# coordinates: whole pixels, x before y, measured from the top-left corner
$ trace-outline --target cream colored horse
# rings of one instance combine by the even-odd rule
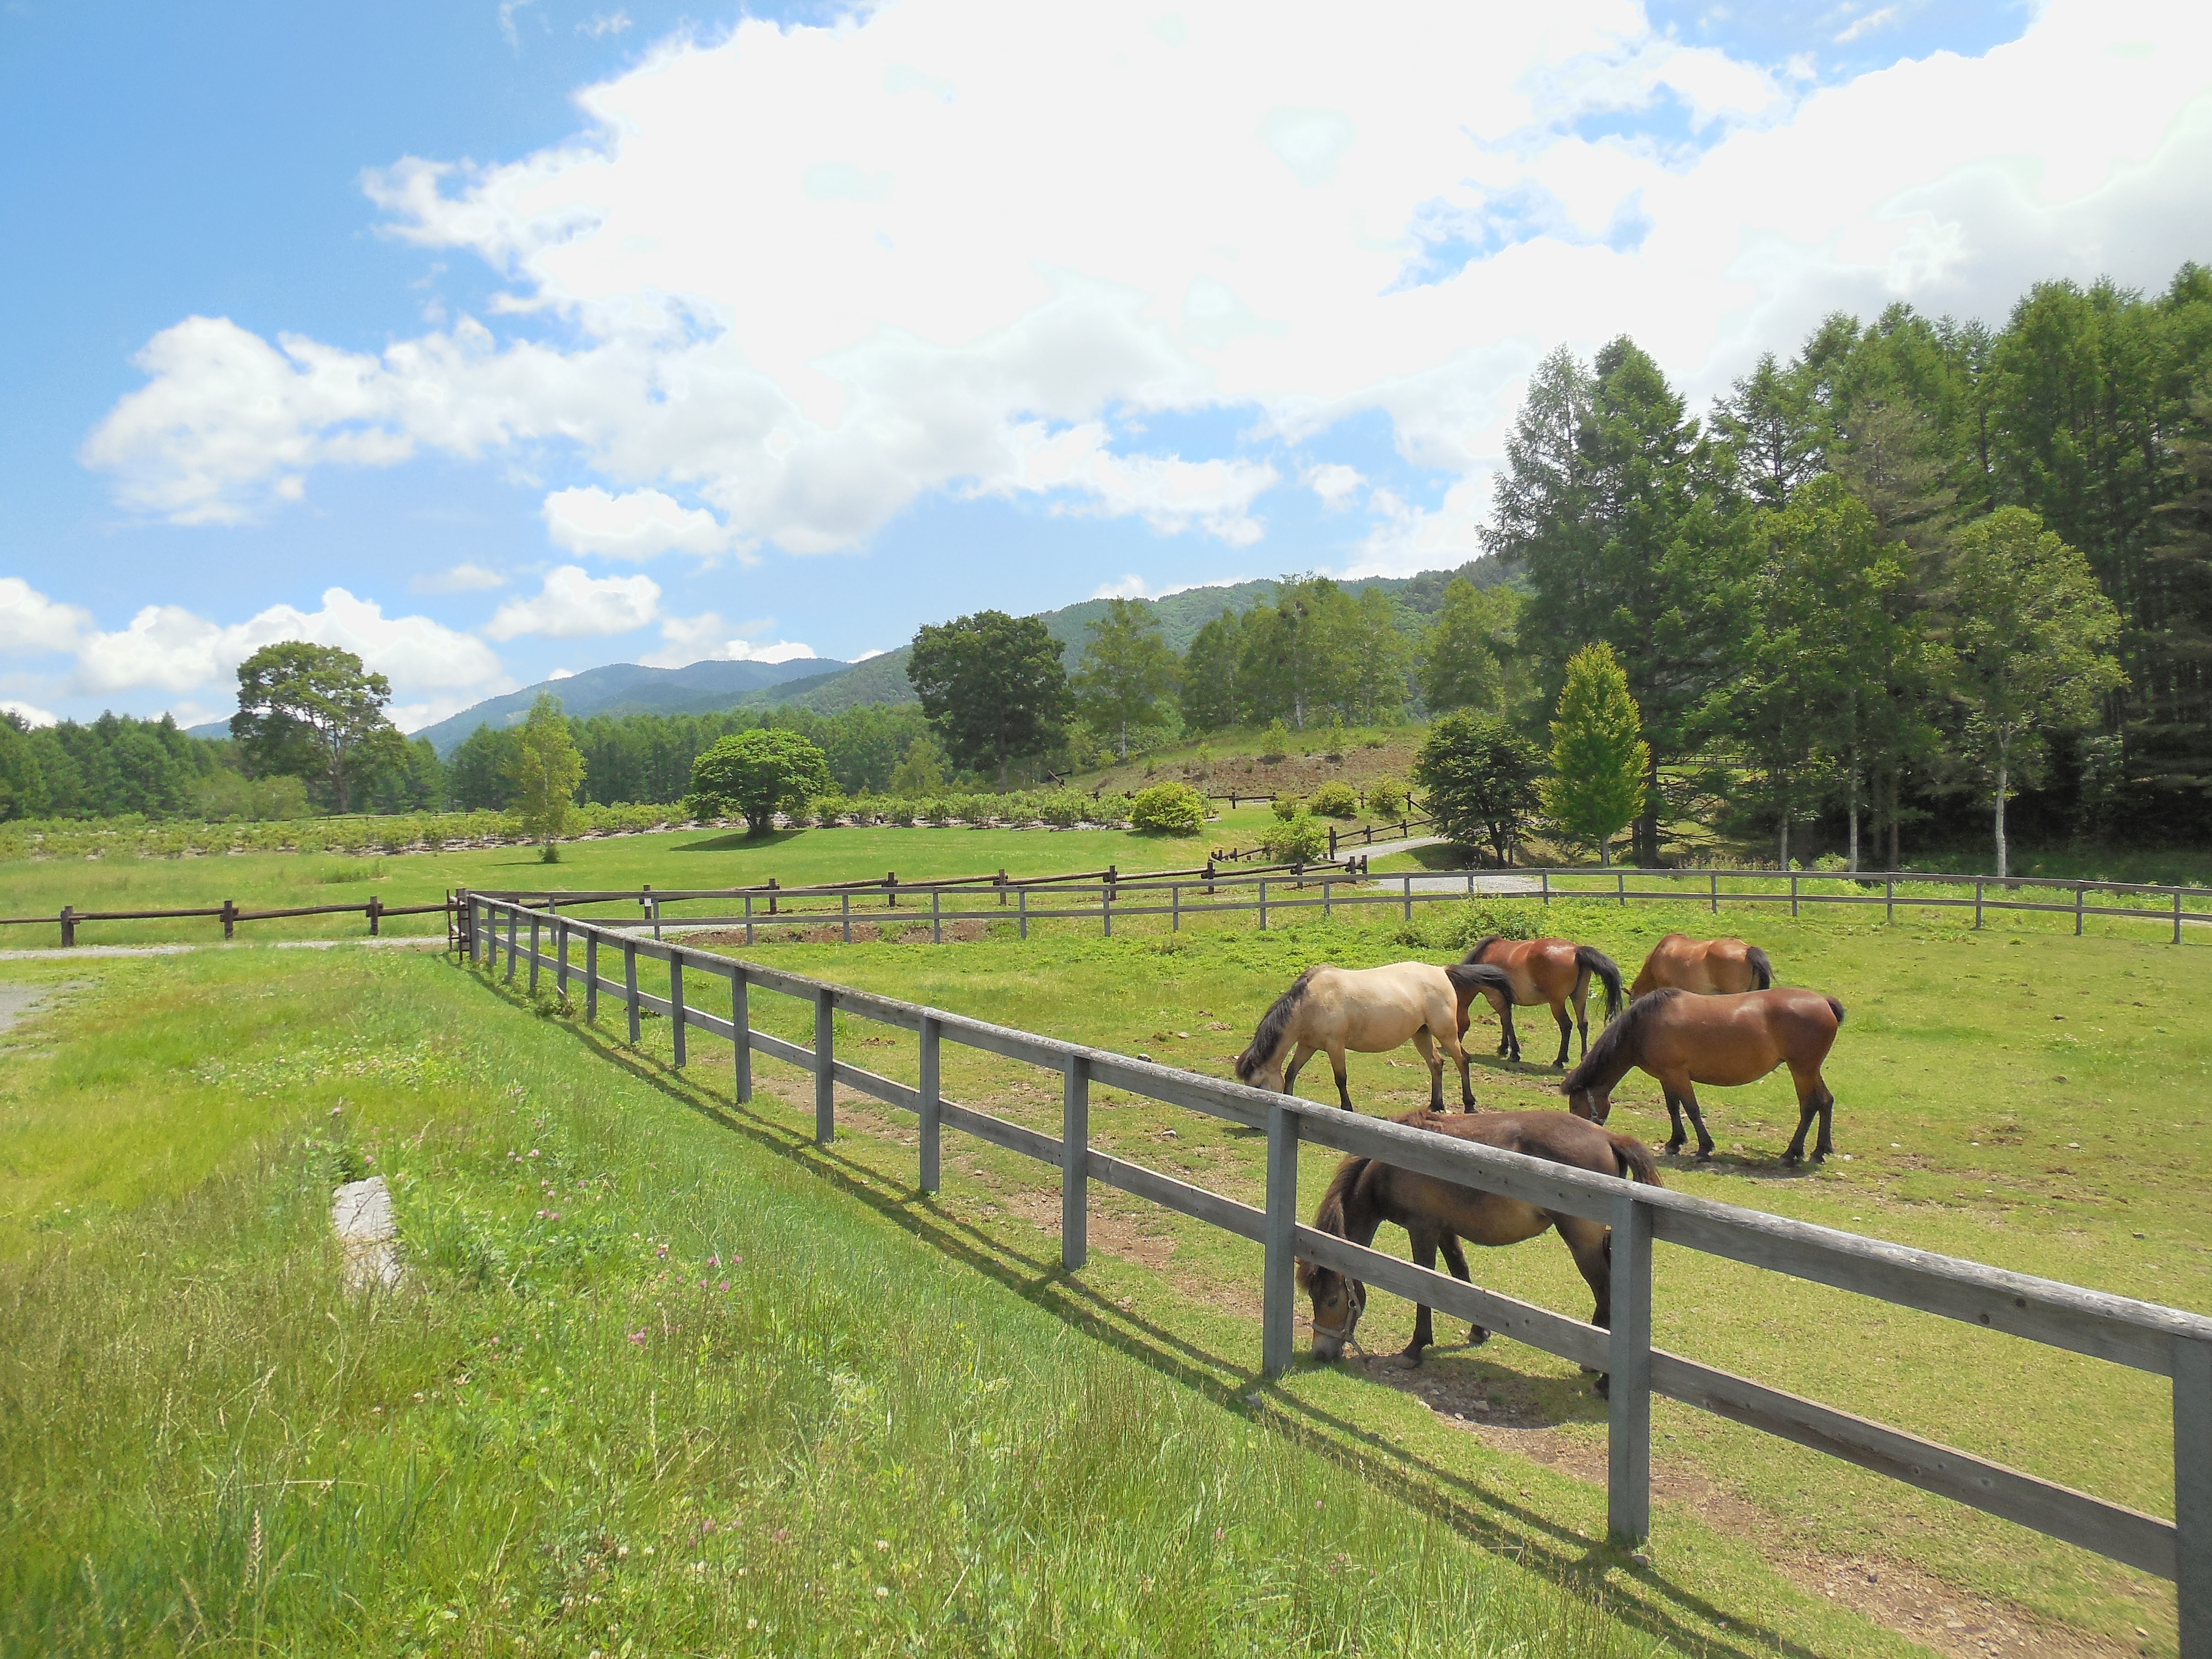
[[[1468,1058],[1462,1042],[1473,997],[1487,993],[1510,993],[1510,980],[1503,969],[1462,963],[1445,968],[1415,961],[1349,971],[1324,964],[1308,969],[1268,1010],[1235,1068],[1240,1082],[1279,1092],[1293,1092],[1298,1072],[1316,1051],[1328,1054],[1342,1109],[1353,1110],[1346,1084],[1346,1051],[1386,1052],[1412,1041],[1431,1071],[1431,1110],[1443,1110],[1442,1051],[1459,1066],[1463,1111],[1474,1109]]]

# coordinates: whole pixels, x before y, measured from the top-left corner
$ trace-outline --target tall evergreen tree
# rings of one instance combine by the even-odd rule
[[[1545,809],[1569,836],[1595,847],[1602,865],[1608,866],[1611,839],[1644,811],[1650,759],[1649,748],[1639,735],[1642,721],[1625,672],[1609,645],[1598,641],[1571,657],[1552,728],[1552,775],[1540,784]]]

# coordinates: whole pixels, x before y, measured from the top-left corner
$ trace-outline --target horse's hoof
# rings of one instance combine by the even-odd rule
[[[1779,1162],[1785,1167],[1796,1167],[1801,1163],[1801,1154],[1785,1152],[1781,1157]]]
[[[1469,1327],[1468,1340],[1469,1346],[1478,1346],[1486,1343],[1492,1334],[1487,1328],[1476,1325]]]
[[[1408,1370],[1418,1369],[1421,1364],[1421,1349],[1414,1347],[1405,1350],[1392,1357],[1390,1363],[1398,1369]]]
[[[1695,1162],[1703,1163],[1710,1161],[1713,1153],[1713,1147],[1700,1147],[1695,1156]]]

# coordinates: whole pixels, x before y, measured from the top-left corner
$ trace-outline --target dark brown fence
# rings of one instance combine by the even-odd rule
[[[596,1019],[602,993],[617,998],[634,1046],[647,1012],[669,1018],[678,1068],[695,1030],[732,1043],[737,1100],[750,1099],[756,1053],[798,1066],[812,1077],[817,1141],[834,1139],[837,1084],[918,1116],[920,1187],[938,1189],[942,1129],[952,1127],[1060,1170],[1062,1265],[1079,1271],[1086,1262],[1088,1184],[1101,1182],[1262,1245],[1263,1369],[1279,1375],[1293,1359],[1294,1263],[1303,1256],[1584,1366],[1609,1372],[1608,1528],[1617,1542],[1638,1543],[1650,1534],[1650,1400],[1655,1392],[1948,1498],[2178,1583],[2182,1659],[2212,1659],[2212,1319],[1556,1164],[693,949],[480,894],[470,895],[469,958],[514,983],[523,963],[533,994],[548,973],[563,995],[580,981],[586,1020]],[[1860,1294],[2172,1378],[2176,1503],[2172,1520],[2136,1510],[1650,1346],[1654,1241]],[[1610,1224],[1613,1321],[1609,1330],[1430,1271],[1298,1224],[1298,1147],[1309,1142]],[[1266,1206],[1257,1209],[1089,1146],[1089,1091],[1095,1082],[1266,1132]],[[940,1048],[947,1041],[1058,1072],[1062,1080],[1062,1127],[1058,1139],[943,1097]],[[833,1018],[838,1012],[917,1034],[918,1085],[908,1086],[836,1058]],[[811,1048],[752,1028],[749,999],[755,989],[794,997],[812,1012]],[[665,964],[665,997],[641,987],[640,960]],[[601,973],[602,953],[620,957],[619,979]],[[704,1006],[708,985],[726,1016]]]
[[[378,937],[385,918],[439,914],[449,917],[449,944],[459,936],[450,921],[465,909],[461,902],[450,894],[443,902],[430,905],[386,906],[374,895],[362,903],[245,910],[227,898],[220,907],[127,911],[80,911],[66,904],[54,915],[0,918],[0,927],[21,926],[58,927],[61,946],[76,947],[77,927],[88,923],[155,920],[209,918],[221,921],[223,939],[233,939],[237,925],[246,922],[329,915],[360,915],[367,918],[368,936]]]

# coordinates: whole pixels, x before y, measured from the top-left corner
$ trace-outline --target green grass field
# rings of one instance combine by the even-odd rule
[[[775,1526],[865,1566],[898,1503],[860,1512],[793,1471],[852,1413],[834,1377],[859,1376],[897,1426],[967,1421],[979,1406],[931,1380],[946,1356],[914,1332],[968,1325],[1013,1395],[1061,1402],[1060,1428],[1022,1440],[1018,1413],[987,1416],[1018,1461],[1050,1460],[1094,1416],[1117,1445],[1150,1445],[1162,1420],[1197,1449],[1175,1469],[1206,1486],[1369,1504],[1351,1531],[1396,1538],[1420,1572],[1356,1597],[1364,1626],[1287,1587],[1364,1553],[1338,1526],[1269,1534],[1267,1587],[1183,1560],[1210,1533],[1123,1520],[1123,1508],[1195,1504],[1156,1459],[1076,1529],[1021,1523],[1047,1545],[1024,1592],[1077,1646],[1105,1646],[1171,1557],[1182,1587],[1150,1647],[1358,1645],[1441,1644],[1414,1610],[1449,1580],[1506,1613],[1449,1616],[1540,1653],[1659,1639],[1691,1652],[1900,1653],[1904,1631],[1986,1599],[2057,1652],[2071,1636],[2171,1652],[2172,1594],[2154,1580],[1662,1401],[1657,1411],[1659,1522],[1647,1570],[1602,1551],[1602,1407],[1570,1367],[1509,1343],[1438,1355],[1419,1373],[1301,1369],[1278,1390],[1257,1386],[1256,1250],[1112,1194],[1094,1197],[1093,1264],[1073,1281],[1057,1273],[1051,1172],[953,1136],[940,1200],[914,1198],[910,1124],[856,1099],[827,1158],[804,1147],[805,1079],[767,1060],[755,1109],[729,1111],[727,1057],[699,1042],[688,1078],[671,1075],[659,1021],[640,1053],[433,959],[243,950],[173,960],[15,963],[3,972],[88,985],[15,1036],[0,1114],[0,1291],[24,1340],[7,1420],[10,1532],[39,1542],[8,1594],[78,1646],[170,1618],[164,1641],[264,1629],[282,1650],[355,1639],[473,1651],[574,1641],[620,1650],[592,1617],[622,1624],[641,1650],[731,1647],[761,1558],[676,1546],[670,1518],[779,1499]],[[1668,1175],[1687,1190],[2188,1308],[2212,1310],[2201,1092],[2212,1052],[2203,945],[2063,935],[2055,918],[1802,921],[1764,912],[1723,918],[1769,946],[1784,980],[1833,991],[1852,1011],[1832,1066],[1841,1158],[1817,1176],[1783,1176],[1771,1161],[1795,1121],[1785,1082],[1707,1096],[1721,1157]],[[1656,1330],[1664,1346],[2118,1499],[2171,1512],[2166,1400],[2155,1380],[1662,1249]],[[1443,957],[1480,917],[1438,906],[1416,921],[1253,929],[1248,917],[1169,935],[1133,921],[1109,943],[1071,923],[935,948],[762,942],[763,960],[1221,1075],[1264,1004],[1306,963]],[[420,1297],[365,1316],[333,1295],[319,1211],[329,1183],[374,1156],[393,1174],[424,1271]],[[1261,1186],[1254,1139],[1208,1120],[1101,1091],[1097,1143],[1250,1200]],[[1057,1079],[951,1050],[947,1091],[1047,1127],[1057,1125]],[[1662,931],[1711,927],[1692,908],[1556,905],[1549,923],[1633,963]],[[966,1490],[971,1460],[947,1441],[933,1462],[896,1431],[838,1465],[848,1485],[889,1457],[963,1516],[1012,1501]],[[1586,1315],[1565,1253],[1544,1240],[1475,1262],[1480,1281]],[[1413,1055],[1354,1059],[1363,1109],[1404,1110],[1426,1094]],[[777,1268],[723,1328],[692,1269],[734,1253]],[[1555,1104],[1547,1072],[1483,1061],[1476,1087],[1486,1106]],[[1043,1646],[1045,1625],[947,1624],[923,1628],[963,1651]],[[911,1077],[910,1040],[854,1022],[840,1047],[870,1069]],[[826,1639],[815,1589],[777,1604],[774,1651]],[[1127,1362],[1142,1403],[1109,1410],[1065,1378]],[[1615,1126],[1662,1139],[1656,1090],[1638,1076],[1622,1089]],[[730,1413],[804,1434],[740,1454],[714,1425]],[[1402,1343],[1411,1310],[1380,1297],[1364,1333],[1378,1352]],[[759,1023],[803,1038],[798,1006],[760,996]],[[563,1158],[556,1199],[509,1153]],[[261,1566],[248,1571],[253,1492],[294,1507],[264,1506]],[[763,1352],[737,1395],[714,1356]],[[319,1585],[314,1595],[268,1566],[287,1547]],[[364,1495],[339,1527],[318,1482]],[[1617,1630],[1576,1611],[1600,1582]],[[1100,1528],[1131,1546],[1121,1568],[1097,1555]],[[671,1551],[702,1567],[672,1597]],[[1309,1209],[1330,1160],[1307,1157]],[[915,1558],[957,1579],[958,1554]],[[1079,1588],[1096,1619],[1064,1622]]]

